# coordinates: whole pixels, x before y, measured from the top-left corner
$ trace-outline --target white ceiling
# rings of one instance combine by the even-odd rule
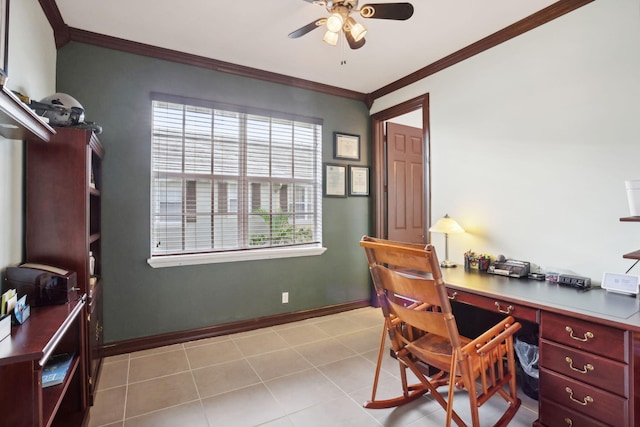
[[[351,51],[345,43],[331,46],[321,41],[325,31],[319,28],[298,39],[288,39],[289,33],[319,18],[328,16],[326,9],[303,0],[100,0],[56,0],[64,22],[70,27],[205,57],[364,93],[372,92],[471,44],[552,4],[554,0],[410,0],[414,7],[414,15],[406,21],[355,18],[368,28],[365,46]],[[379,3],[393,2],[389,0],[372,0]],[[368,1],[360,0],[360,7]],[[343,59],[347,61],[345,65],[339,64]]]

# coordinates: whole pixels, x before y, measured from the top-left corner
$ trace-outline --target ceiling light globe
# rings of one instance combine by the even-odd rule
[[[362,40],[365,36],[367,32],[367,31],[364,26],[359,23],[356,23],[351,29],[351,34],[354,38],[356,42]]]
[[[337,32],[327,31],[323,37],[323,41],[333,46],[337,45],[338,38],[338,34]]]
[[[342,28],[344,24],[344,19],[341,14],[335,13],[333,13],[327,20],[326,24],[328,30],[334,33],[338,33]]]

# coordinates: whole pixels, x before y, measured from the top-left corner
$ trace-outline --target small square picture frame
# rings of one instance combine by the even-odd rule
[[[354,160],[359,161],[360,159],[360,136],[358,135],[339,132],[334,132],[334,159]]]
[[[349,165],[349,196],[369,196],[369,167],[352,165]]]
[[[325,197],[336,197],[343,198],[347,197],[347,165],[343,165],[330,163],[325,163],[323,167],[324,171],[323,176],[323,188]]]

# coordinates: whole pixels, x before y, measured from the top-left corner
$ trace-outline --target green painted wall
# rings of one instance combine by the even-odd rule
[[[363,140],[361,165],[370,165],[370,124],[368,108],[360,102],[256,80],[97,47],[80,43],[71,43],[59,50],[57,61],[57,90],[72,95],[85,107],[87,120],[100,124],[105,129],[99,137],[106,150],[103,168],[102,217],[102,273],[104,281],[105,339],[107,343],[171,332],[361,300],[369,298],[369,277],[364,255],[358,244],[359,238],[370,230],[370,198],[352,197],[344,199],[323,198],[323,241],[327,251],[321,256],[155,269],[148,265],[150,234],[150,92],[159,92],[276,110],[323,118],[323,162],[333,161],[333,131],[360,134]],[[282,291],[290,292],[290,304],[281,304]]]

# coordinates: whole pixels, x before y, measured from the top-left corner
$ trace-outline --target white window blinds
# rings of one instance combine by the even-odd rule
[[[321,121],[243,108],[170,99],[161,97],[152,99],[152,137],[151,256],[156,256],[249,250],[288,246],[320,245],[322,236]]]

